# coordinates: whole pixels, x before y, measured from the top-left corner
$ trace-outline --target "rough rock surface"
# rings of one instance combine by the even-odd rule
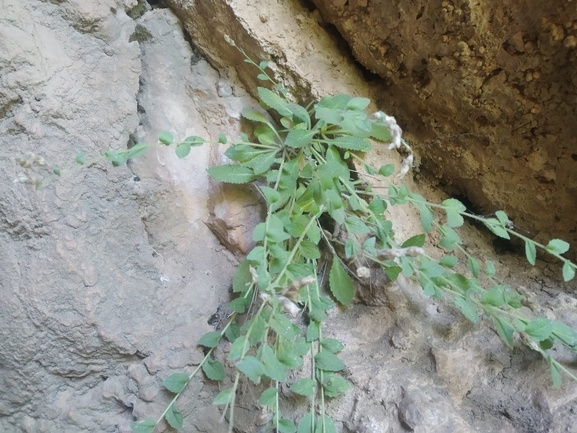
[[[545,242],[552,237],[559,237],[577,246],[577,232],[574,218],[577,208],[577,11],[574,2],[540,0],[489,2],[473,2],[466,0],[418,0],[414,1],[364,0],[314,0],[325,20],[336,27],[349,44],[356,59],[372,72],[380,75],[382,88],[379,99],[390,114],[397,116],[402,126],[414,140],[414,145],[419,151],[422,170],[455,193],[467,196],[478,211],[486,213],[503,208],[518,225],[525,228]]]
[[[0,316],[0,432],[129,432],[128,423],[137,417],[158,416],[170,400],[161,382],[175,371],[191,371],[203,357],[195,341],[227,317],[224,308],[236,260],[212,234],[237,253],[250,249],[250,220],[236,211],[256,202],[251,194],[239,205],[238,193],[209,182],[204,168],[221,160],[221,147],[205,145],[184,161],[177,159],[172,148],[155,147],[144,157],[114,170],[104,160],[75,171],[74,154],[82,149],[88,162],[110,148],[123,149],[137,141],[154,142],[160,129],[168,129],[178,138],[194,135],[215,139],[221,131],[234,138],[238,133],[241,106],[254,105],[234,77],[254,86],[254,73],[221,37],[226,31],[256,59],[271,58],[276,73],[301,101],[339,91],[373,97],[359,70],[335,48],[331,37],[318,24],[318,16],[295,2],[170,1],[202,51],[221,71],[220,75],[186,41],[179,21],[168,9],[151,9],[145,2],[111,0],[93,3],[74,0],[57,2],[0,0],[0,240],[1,295]],[[511,352],[487,326],[473,327],[451,308],[427,298],[408,284],[385,286],[373,279],[361,293],[362,302],[342,311],[334,309],[326,335],[344,340],[346,347],[342,354],[353,389],[345,396],[327,404],[340,432],[562,432],[571,431],[576,422],[577,389],[570,384],[557,391],[549,386],[548,367],[534,353],[520,349]],[[559,286],[550,277],[559,270],[542,263],[531,269],[514,258],[496,256],[475,229],[463,230],[469,250],[479,257],[495,261],[503,279],[535,293],[544,314],[577,326],[575,286]],[[219,388],[202,379],[192,381],[178,405],[186,415],[184,432],[227,432],[212,401]],[[14,158],[31,151],[62,167],[62,179],[36,192],[24,183],[13,183],[22,172]],[[239,398],[237,431],[256,432],[259,410],[249,388]],[[406,238],[418,231],[418,216],[409,208],[397,207],[391,215],[399,236]],[[297,420],[306,408],[287,389],[285,415]],[[379,147],[369,158],[381,163],[399,159]],[[560,352],[561,359],[572,362],[570,355]],[[438,198],[433,191],[417,191]]]
[[[215,119],[226,119],[225,132],[235,123],[242,103],[237,97],[220,98],[217,93],[219,74],[198,57],[185,40],[178,20],[167,10],[149,12],[137,23],[126,15],[137,2],[49,2],[31,1],[2,1],[0,31],[1,105],[0,134],[0,259],[2,299],[0,310],[0,430],[4,432],[127,432],[135,417],[158,416],[170,397],[162,389],[162,381],[174,371],[188,371],[203,358],[195,343],[202,334],[212,329],[207,322],[225,299],[236,260],[226,252],[206,225],[209,183],[205,170],[211,157],[212,147],[203,148],[185,164],[177,160],[172,149],[161,148],[131,167],[112,168],[109,163],[99,162],[87,169],[75,170],[74,155],[82,149],[88,162],[110,148],[125,149],[131,137],[152,140],[161,128],[208,137],[215,132],[202,126],[205,122],[220,128]],[[23,172],[14,159],[30,151],[62,167],[62,179],[36,192],[25,183],[13,183]],[[190,418],[197,431],[216,432],[223,428],[211,404],[216,389],[206,389],[197,381],[190,396],[181,401],[181,408],[203,416]]]

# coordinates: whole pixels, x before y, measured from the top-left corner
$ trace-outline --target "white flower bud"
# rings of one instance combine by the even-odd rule
[[[357,276],[360,278],[368,278],[371,276],[371,272],[369,268],[365,267],[360,267],[358,268],[357,269]]]
[[[405,158],[401,163],[401,168],[398,174],[397,173],[397,178],[401,179],[402,178],[407,174],[411,167],[413,167],[414,158],[413,154],[411,154]]]

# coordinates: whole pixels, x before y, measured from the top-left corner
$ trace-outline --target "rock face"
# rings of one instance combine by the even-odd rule
[[[456,193],[466,195],[480,213],[504,209],[514,222],[546,241],[552,237],[560,237],[577,246],[577,234],[574,217],[577,209],[577,11],[573,2],[557,2],[545,0],[489,2],[441,0],[392,1],[384,0],[314,0],[325,20],[334,25],[349,44],[355,57],[368,69],[382,77],[386,86],[381,95],[383,109],[398,118],[403,127],[412,137],[421,159],[421,169]]]
[[[79,169],[73,158],[80,149],[88,162],[110,148],[122,151],[133,139],[154,142],[160,129],[209,137],[214,133],[234,131],[243,98],[218,96],[217,85],[227,85],[205,61],[201,61],[185,40],[177,18],[168,9],[150,11],[136,22],[128,16],[137,2],[112,0],[100,2],[47,2],[43,1],[0,1],[0,156],[0,260],[2,301],[0,307],[0,432],[128,432],[134,417],[159,416],[171,396],[163,391],[162,381],[175,371],[189,371],[203,356],[195,341],[212,328],[207,322],[225,300],[236,260],[226,252],[204,222],[208,217],[209,181],[205,171],[214,152],[210,146],[199,148],[190,161],[178,161],[172,149],[160,148],[132,164],[113,169],[107,161]],[[224,428],[211,404],[215,389],[206,389],[199,380],[181,405],[203,416],[189,421],[200,432],[219,432]],[[27,151],[42,157],[49,165],[35,167],[39,174],[46,174],[53,165],[59,164],[63,178],[36,192],[29,184],[15,158],[34,159]]]
[[[182,22],[169,9],[153,9],[144,1],[125,0],[83,1],[0,0],[0,297],[0,432],[93,432],[128,433],[131,420],[159,416],[173,396],[163,390],[162,381],[175,371],[191,372],[204,355],[195,342],[228,316],[225,308],[236,259],[223,245],[239,255],[251,249],[250,227],[260,217],[260,203],[252,191],[221,187],[207,178],[205,167],[222,161],[222,149],[215,144],[193,149],[188,159],[179,161],[171,147],[156,146],[143,157],[115,169],[102,159],[80,168],[73,160],[80,149],[91,162],[108,149],[122,150],[136,142],[155,143],[159,130],[168,130],[179,139],[195,134],[216,141],[221,131],[231,138],[238,137],[241,107],[256,106],[234,77],[255,88],[254,71],[223,38],[226,32],[257,60],[272,59],[273,73],[302,101],[340,92],[374,97],[361,72],[336,49],[330,36],[318,24],[319,16],[294,1],[169,1]],[[509,351],[486,325],[474,328],[453,310],[406,283],[387,285],[375,279],[360,294],[363,302],[342,310],[333,310],[326,335],[343,340],[347,377],[354,386],[344,397],[326,402],[340,432],[378,433],[383,432],[570,432],[576,423],[577,387],[552,390],[547,365],[530,350]],[[514,286],[523,285],[539,299],[543,314],[577,326],[576,301],[548,278],[549,266],[523,267],[514,258],[496,257],[475,231],[462,230],[469,253],[494,261]],[[222,433],[229,430],[212,401],[219,387],[201,376],[192,381],[177,405],[186,416],[184,432]],[[237,431],[259,432],[257,394],[243,386],[236,424]],[[407,240],[419,228],[419,217],[411,207],[395,207],[391,215],[398,236]],[[308,407],[283,388],[283,414],[298,422]],[[60,165],[62,178],[35,192],[27,183],[38,175],[49,175],[54,165]],[[375,165],[399,160],[382,146],[366,157]],[[189,30],[193,41],[220,71],[215,70],[184,37],[182,26]],[[33,160],[36,174],[19,166]],[[573,360],[570,354],[559,353],[568,366]],[[155,432],[171,431],[164,423]]]

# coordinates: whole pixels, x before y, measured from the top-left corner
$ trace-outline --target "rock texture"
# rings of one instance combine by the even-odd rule
[[[89,162],[110,148],[120,150],[139,141],[154,142],[160,130],[170,130],[178,139],[194,134],[215,140],[220,132],[238,137],[241,107],[255,106],[235,77],[255,88],[254,71],[223,38],[225,32],[256,59],[271,59],[273,70],[298,99],[307,101],[325,94],[341,92],[373,97],[373,90],[347,56],[335,49],[334,38],[319,26],[319,16],[296,2],[169,1],[196,45],[219,71],[215,70],[185,38],[180,20],[168,9],[152,9],[146,2],[129,0],[83,1],[0,0],[0,267],[2,271],[0,317],[0,432],[128,432],[131,420],[158,416],[172,397],[162,388],[162,381],[175,371],[191,372],[204,356],[195,341],[226,318],[225,306],[236,259],[222,244],[238,254],[250,249],[250,227],[258,217],[258,200],[250,189],[242,192],[211,183],[204,168],[222,160],[222,149],[214,144],[194,149],[188,160],[178,160],[172,149],[159,145],[142,158],[115,169],[102,160],[80,170],[73,158],[81,149]],[[451,308],[428,298],[410,284],[386,285],[375,279],[359,292],[362,302],[342,311],[331,311],[331,325],[323,334],[345,341],[346,375],[354,386],[345,397],[326,403],[340,432],[570,432],[576,423],[577,389],[569,385],[557,391],[549,387],[548,367],[529,350],[509,351],[486,326],[473,328]],[[473,228],[462,233],[471,254],[495,261],[502,277],[535,293],[544,314],[576,326],[574,286],[559,287],[548,264],[529,269],[514,258],[497,257]],[[219,387],[200,377],[191,383],[177,405],[187,415],[183,432],[221,433],[228,430],[212,400]],[[61,166],[61,179],[36,192],[32,190],[16,157],[41,162],[40,156],[49,164],[34,169],[46,176],[54,164]],[[237,431],[258,432],[259,409],[250,388],[243,388],[237,410]],[[420,229],[418,216],[410,207],[396,207],[391,214],[398,236],[406,239]],[[307,407],[285,388],[283,414],[297,421]],[[381,147],[368,157],[376,164],[399,160]],[[568,353],[558,354],[568,364],[574,360]],[[435,191],[414,189],[437,199]],[[163,424],[156,432],[171,431]]]
[[[167,10],[151,11],[137,23],[127,15],[137,2],[113,1],[91,3],[72,1],[54,3],[33,1],[1,1],[0,42],[0,179],[0,258],[2,303],[0,307],[0,430],[4,432],[127,432],[135,417],[158,416],[171,397],[163,391],[162,381],[175,371],[189,371],[204,355],[194,344],[202,334],[212,329],[207,322],[225,300],[236,261],[223,248],[204,222],[208,217],[208,178],[205,172],[213,151],[207,146],[186,164],[177,160],[172,149],[163,148],[133,165],[114,168],[101,161],[78,171],[73,158],[82,149],[88,162],[110,148],[122,150],[134,139],[153,139],[161,128],[210,137],[215,132],[202,124],[208,121],[215,130],[232,131],[243,102],[237,97],[219,98],[217,84],[226,85],[215,70],[197,56],[185,40],[178,20]],[[180,403],[182,409],[203,415],[189,420],[201,432],[217,432],[224,428],[211,404],[215,390],[199,381],[192,385],[191,394]],[[60,165],[63,178],[36,192],[26,183],[13,182],[24,173],[14,160],[28,152],[41,156],[49,165]],[[39,174],[47,174],[46,167],[37,167]],[[222,117],[226,126],[214,121]]]
[[[379,75],[384,83],[380,98],[387,111],[396,116],[412,138],[420,156],[422,170],[455,193],[466,196],[480,213],[504,209],[516,223],[546,242],[553,237],[560,237],[577,246],[577,234],[574,218],[577,208],[577,85],[575,70],[577,66],[577,9],[572,1],[512,0],[493,3],[450,0],[389,1],[385,0],[314,0],[324,20],[334,25],[349,44],[355,57],[370,71]]]

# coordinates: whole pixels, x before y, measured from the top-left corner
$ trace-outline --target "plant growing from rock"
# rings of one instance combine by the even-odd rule
[[[527,260],[534,266],[538,249],[550,254],[562,262],[562,276],[565,281],[573,280],[577,266],[562,256],[570,247],[565,241],[554,239],[544,246],[516,232],[506,214],[499,210],[492,219],[473,215],[458,200],[448,199],[439,204],[429,202],[421,195],[411,192],[399,181],[410,169],[414,157],[395,119],[380,112],[370,116],[364,112],[371,101],[346,95],[328,96],[307,107],[294,103],[286,90],[267,74],[268,62],[256,63],[245,56],[259,71],[258,78],[272,87],[257,88],[261,105],[279,119],[278,124],[263,111],[245,108],[241,115],[254,125],[253,138],[243,133],[224,153],[233,163],[210,167],[207,172],[218,181],[236,184],[253,183],[267,203],[266,219],[254,229],[253,238],[258,244],[239,265],[233,281],[234,299],[228,304],[232,314],[223,329],[205,334],[197,343],[205,349],[205,358],[191,373],[172,374],[163,385],[175,396],[158,419],[148,418],[131,424],[134,433],[152,433],[163,418],[176,430],[183,426],[183,416],[177,407],[177,400],[192,378],[202,371],[211,381],[226,381],[224,362],[214,357],[215,349],[226,339],[230,344],[226,361],[234,366],[231,381],[215,398],[214,404],[223,406],[223,414],[228,413],[229,431],[233,430],[236,395],[242,381],[251,382],[262,391],[258,402],[263,409],[262,420],[271,430],[283,433],[336,433],[335,424],[325,411],[325,401],[345,393],[350,385],[340,374],[346,367],[338,355],[344,344],[323,335],[328,310],[335,307],[334,300],[343,305],[349,305],[354,297],[354,279],[362,282],[373,272],[384,272],[392,282],[401,276],[418,282],[426,295],[452,303],[470,322],[477,323],[483,315],[492,321],[497,333],[508,347],[513,348],[516,339],[541,354],[550,367],[553,386],[560,386],[562,373],[577,381],[577,376],[551,356],[550,350],[556,343],[577,352],[577,333],[563,322],[525,315],[521,309],[523,296],[496,278],[496,269],[491,262],[481,262],[466,251],[456,230],[468,218],[479,221],[497,236],[508,240],[512,235],[524,242]],[[419,210],[423,233],[407,239],[398,239],[386,214],[388,207],[407,204]],[[374,168],[363,159],[363,153],[371,150],[371,140],[388,144],[389,150],[401,149],[407,154],[394,181],[390,179],[396,169],[390,164]],[[309,398],[309,412],[296,423],[282,415],[280,392],[281,384],[287,384],[292,392]],[[18,161],[25,171],[19,179],[41,187],[47,183],[37,172],[46,167],[45,162],[34,154]],[[185,158],[193,148],[206,142],[202,137],[193,136],[175,144],[171,133],[161,132],[159,142],[168,146],[174,143],[177,157]],[[149,146],[141,143],[126,151],[109,151],[103,156],[116,167],[144,153]],[[358,167],[368,174],[390,180],[387,194],[378,194],[359,176]],[[435,232],[440,235],[439,246],[448,253],[436,261],[424,249],[426,237]],[[311,372],[295,380],[288,379],[291,370]],[[51,177],[60,177],[60,168],[53,167]],[[459,260],[466,264],[467,272],[459,272]],[[75,161],[81,165],[86,164],[80,152]],[[298,326],[296,318],[303,315],[305,326]],[[218,141],[225,145],[228,139],[221,134]]]

